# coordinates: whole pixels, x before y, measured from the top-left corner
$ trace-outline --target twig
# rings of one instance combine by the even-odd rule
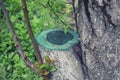
[[[34,63],[30,62],[28,58],[26,56],[22,49],[22,47],[19,41],[16,33],[15,32],[14,28],[13,28],[11,20],[10,20],[8,11],[6,9],[4,4],[2,0],[0,0],[0,5],[2,9],[7,22],[9,28],[12,34],[15,45],[15,46],[17,49],[19,53],[19,54],[24,61],[26,65],[27,66],[33,70],[35,72],[39,74],[40,74],[39,70]]]
[[[48,3],[50,2],[47,3],[50,9],[55,16],[59,19],[61,16],[59,16],[51,7],[53,6]],[[61,19],[60,18],[61,23],[66,26],[68,25]]]
[[[43,62],[42,58],[40,53],[41,53],[37,44],[34,38],[33,31],[32,33],[31,25],[29,19],[27,7],[26,1],[25,0],[21,0],[22,4],[22,6],[25,18],[26,24],[27,24],[28,32],[30,36],[35,52],[35,55],[37,60],[39,63],[40,64],[44,63]]]
[[[76,28],[77,34],[78,32],[78,28],[79,28],[78,24],[77,15],[79,13],[79,9],[76,13],[75,4],[75,0],[72,0],[72,4],[73,8],[74,17]]]

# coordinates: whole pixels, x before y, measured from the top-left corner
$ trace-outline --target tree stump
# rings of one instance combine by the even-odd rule
[[[82,69],[81,70],[81,65],[79,61],[80,61],[78,55],[74,53],[72,49],[66,51],[52,50],[47,50],[43,48],[40,46],[39,47],[39,48],[41,52],[42,57],[46,56],[46,55],[50,57],[50,58],[55,60],[55,65],[57,69],[52,75],[51,78],[51,80],[83,80]]]
[[[52,75],[51,77],[50,75],[51,79],[52,80],[83,80],[82,71],[79,55],[80,54],[77,54],[73,51],[72,46],[78,43],[78,34],[75,32],[71,30],[67,30],[69,31],[65,34],[63,30],[61,29],[55,28],[57,29],[49,29],[40,33],[36,38],[36,39],[38,43],[39,44],[40,44],[39,48],[41,52],[42,57],[44,58],[44,56],[49,56],[50,58],[55,60],[55,65],[57,69]]]

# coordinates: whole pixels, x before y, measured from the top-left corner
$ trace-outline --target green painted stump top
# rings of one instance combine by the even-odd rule
[[[38,44],[45,48],[49,50],[67,50],[71,48],[74,44],[78,43],[78,34],[75,32],[71,30],[70,29],[67,33],[63,33],[65,32],[61,29],[57,29],[59,28],[55,29],[51,29],[41,32],[37,37],[36,35],[36,40]]]

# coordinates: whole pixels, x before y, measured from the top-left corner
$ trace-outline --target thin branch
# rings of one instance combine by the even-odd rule
[[[21,0],[22,4],[22,6],[25,18],[26,24],[27,24],[28,32],[30,36],[35,52],[35,55],[38,62],[41,64],[43,63],[43,61],[40,53],[41,53],[37,44],[34,38],[33,31],[32,33],[31,25],[29,19],[27,7],[26,1],[25,0]]]
[[[75,0],[72,0],[72,4],[74,16],[76,29],[76,30],[78,34],[78,27],[79,29],[77,17],[78,11],[76,13],[75,4]]]
[[[10,20],[8,11],[6,9],[4,4],[2,0],[0,0],[0,5],[2,9],[7,22],[9,28],[12,34],[15,45],[15,46],[17,49],[19,53],[19,54],[24,61],[26,65],[27,66],[33,70],[35,72],[39,74],[40,74],[39,70],[34,63],[30,62],[26,55],[24,53],[22,49],[22,47],[19,41],[16,33],[15,32],[14,28],[13,28],[11,20]]]
[[[90,80],[89,71],[89,69],[86,64],[86,54],[84,53],[82,48],[83,44],[80,40],[77,46],[77,47],[81,49],[76,53],[78,53],[80,58],[80,62],[82,67],[84,78],[86,80]],[[81,4],[80,6],[81,2],[81,0],[78,0],[78,5],[77,3],[78,7],[76,10],[75,3],[76,0],[72,0],[72,4],[73,8],[74,17],[76,28],[77,33],[79,34],[79,30],[78,32],[80,26],[78,24],[78,16],[80,12],[80,11],[81,7],[80,9]]]

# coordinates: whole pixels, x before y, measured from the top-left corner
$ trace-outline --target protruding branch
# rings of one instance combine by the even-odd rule
[[[22,6],[25,18],[26,24],[27,24],[28,32],[30,36],[35,52],[35,55],[37,59],[37,60],[41,65],[43,63],[42,58],[40,53],[41,53],[37,44],[34,38],[34,37],[31,27],[28,14],[27,6],[25,0],[21,0],[22,4]]]

